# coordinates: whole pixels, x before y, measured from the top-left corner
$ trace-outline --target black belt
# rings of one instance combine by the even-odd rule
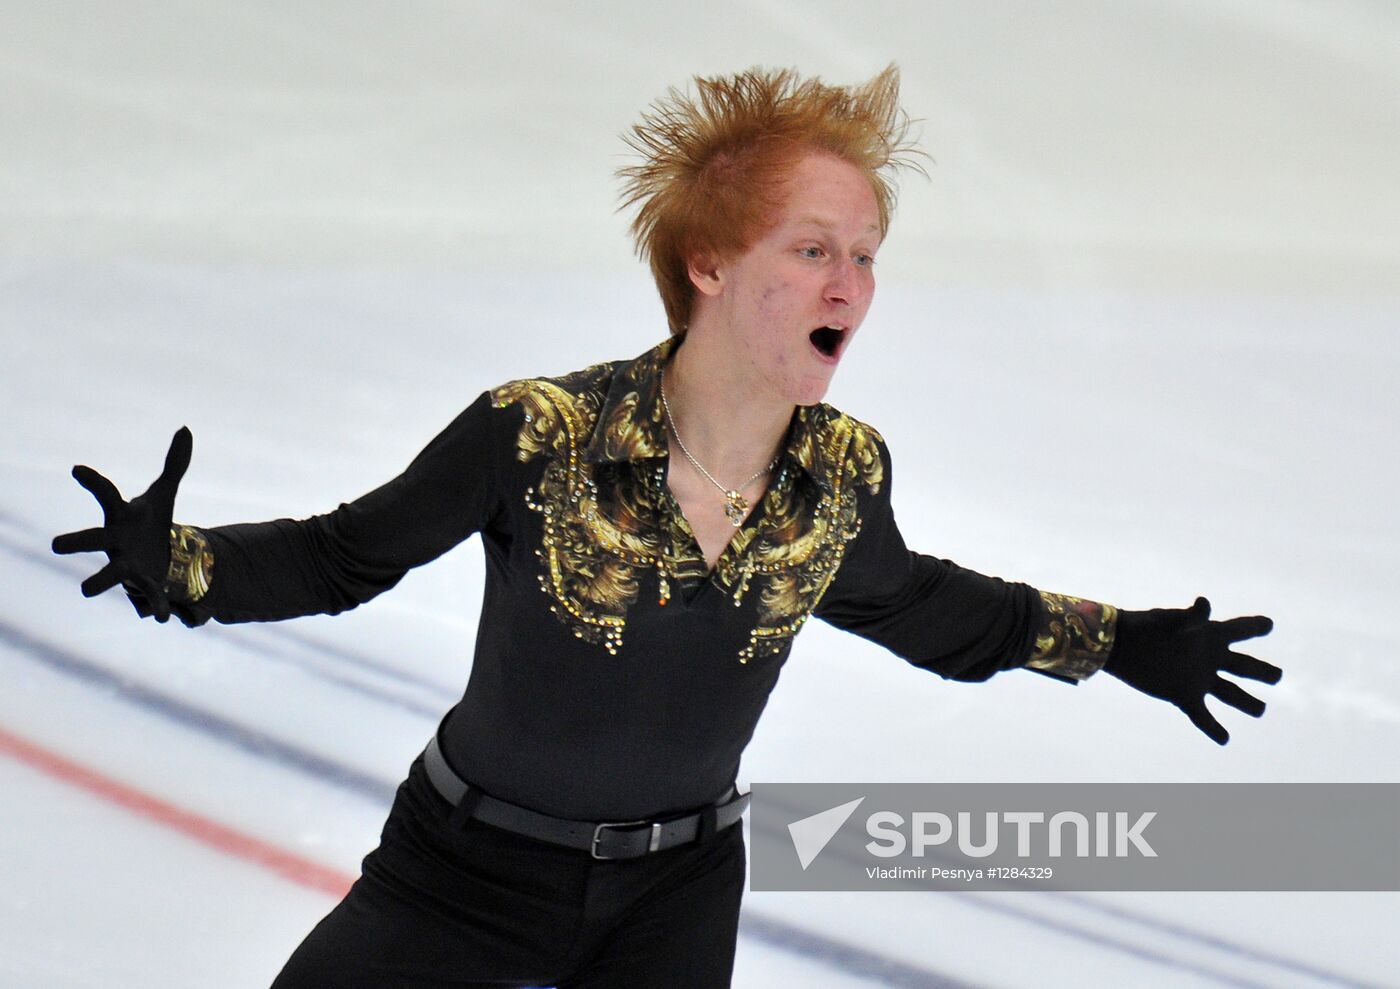
[[[463,781],[446,761],[435,736],[424,750],[424,763],[428,778],[440,795],[463,815],[503,829],[540,840],[588,851],[596,859],[603,860],[631,858],[700,840],[734,825],[740,820],[751,796],[746,793],[691,813],[667,819],[612,822],[586,822],[553,817],[487,795]]]

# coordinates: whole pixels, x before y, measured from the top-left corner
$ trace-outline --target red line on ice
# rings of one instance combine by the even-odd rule
[[[52,777],[178,832],[224,854],[256,864],[292,882],[339,898],[344,895],[353,881],[352,877],[131,787],[10,733],[0,727],[0,752]]]

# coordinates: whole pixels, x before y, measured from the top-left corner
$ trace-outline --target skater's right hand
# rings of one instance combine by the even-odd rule
[[[95,497],[104,512],[104,526],[56,536],[51,546],[55,554],[104,551],[109,559],[108,564],[81,584],[82,593],[90,598],[120,583],[132,594],[140,597],[159,622],[166,622],[172,612],[164,583],[170,564],[170,535],[176,491],[192,457],[192,433],[183,426],[174,435],[161,474],[143,494],[126,503],[113,482],[88,466],[78,465],[71,470],[75,480]]]

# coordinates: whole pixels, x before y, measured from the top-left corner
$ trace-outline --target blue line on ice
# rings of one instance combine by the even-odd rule
[[[114,673],[66,649],[41,641],[0,618],[0,641],[60,672],[100,686],[122,699],[168,719],[221,739],[251,754],[306,773],[372,800],[380,806],[388,806],[397,788],[397,784],[374,778],[357,770],[269,736]]]

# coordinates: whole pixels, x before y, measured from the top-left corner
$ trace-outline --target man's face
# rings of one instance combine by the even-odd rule
[[[810,153],[795,166],[788,187],[788,197],[771,226],[745,253],[716,267],[710,286],[698,286],[714,305],[720,330],[735,363],[731,371],[765,393],[790,404],[809,405],[821,401],[842,355],[866,315],[874,293],[874,256],[881,240],[877,202],[868,179],[855,166],[828,154]]]

